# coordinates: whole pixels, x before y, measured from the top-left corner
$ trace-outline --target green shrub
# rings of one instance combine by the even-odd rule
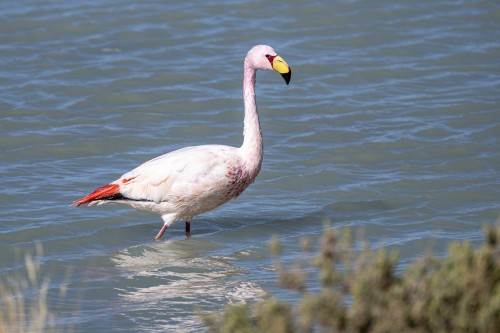
[[[306,258],[297,262],[294,268],[288,269],[277,259],[276,267],[280,286],[300,292],[300,303],[295,306],[269,298],[259,302],[252,307],[245,304],[232,305],[226,308],[222,316],[204,315],[204,319],[211,332],[421,332],[498,332],[500,327],[500,226],[487,226],[484,243],[475,249],[467,241],[450,244],[446,257],[438,258],[429,255],[416,260],[401,274],[396,274],[395,269],[398,258],[397,253],[384,250],[370,251],[366,245],[362,251],[354,251],[350,231],[344,231],[341,236],[331,228],[326,228],[322,237],[320,249],[313,264],[317,269],[321,290],[316,293],[308,292],[306,286],[307,279],[317,274],[306,276],[304,266],[308,262]],[[275,239],[271,244],[272,251],[276,254],[280,251],[279,241]],[[308,249],[308,243],[303,241],[304,248]]]

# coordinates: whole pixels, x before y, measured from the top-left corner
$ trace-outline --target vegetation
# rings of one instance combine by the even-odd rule
[[[17,332],[21,333],[52,332],[56,332],[55,318],[54,314],[50,311],[47,305],[47,299],[50,279],[40,275],[40,263],[38,259],[43,256],[43,250],[41,244],[36,243],[35,260],[31,254],[26,254],[22,263],[24,265],[25,271],[12,275],[4,277],[0,280],[0,333],[10,333]],[[30,295],[30,301],[27,301],[27,295]]]
[[[355,251],[349,230],[339,234],[331,228],[326,228],[321,241],[320,249],[311,266],[306,255],[292,268],[285,268],[279,260],[279,241],[274,240],[271,246],[277,257],[276,265],[280,286],[299,292],[300,301],[295,305],[269,298],[259,302],[252,307],[242,304],[228,306],[222,315],[202,315],[211,332],[346,332],[497,332],[500,327],[500,225],[486,227],[484,243],[475,249],[467,241],[450,244],[446,257],[438,258],[429,255],[414,261],[402,274],[396,274],[397,253],[384,250],[370,251],[366,245],[361,251]],[[306,287],[316,275],[319,279],[321,288],[317,293],[309,292]],[[306,274],[307,268],[313,268],[316,273]],[[308,244],[304,240],[304,247],[307,252]]]

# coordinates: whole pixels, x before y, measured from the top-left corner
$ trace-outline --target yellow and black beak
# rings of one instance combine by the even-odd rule
[[[289,66],[285,61],[285,60],[278,55],[274,57],[273,58],[271,62],[272,68],[281,74],[285,81],[287,85],[289,84],[291,77],[291,70]]]

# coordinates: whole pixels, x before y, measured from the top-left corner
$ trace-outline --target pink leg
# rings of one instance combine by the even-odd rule
[[[165,223],[160,230],[154,238],[154,240],[158,240],[162,237],[163,233],[167,230],[168,227]]]

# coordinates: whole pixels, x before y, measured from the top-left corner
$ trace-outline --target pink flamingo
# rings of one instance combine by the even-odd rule
[[[128,205],[136,209],[151,211],[160,215],[164,223],[154,239],[159,240],[170,225],[182,218],[186,223],[186,235],[190,237],[190,223],[193,216],[209,211],[240,195],[255,179],[260,170],[263,156],[263,143],[255,96],[256,69],[274,70],[280,73],[288,86],[291,76],[290,66],[268,45],[257,45],[249,51],[244,61],[243,95],[244,99],[244,138],[242,146],[238,148],[222,145],[205,145],[182,148],[155,158],[124,174],[114,182],[99,188],[82,198],[74,201],[73,206],[100,204],[114,202]]]

